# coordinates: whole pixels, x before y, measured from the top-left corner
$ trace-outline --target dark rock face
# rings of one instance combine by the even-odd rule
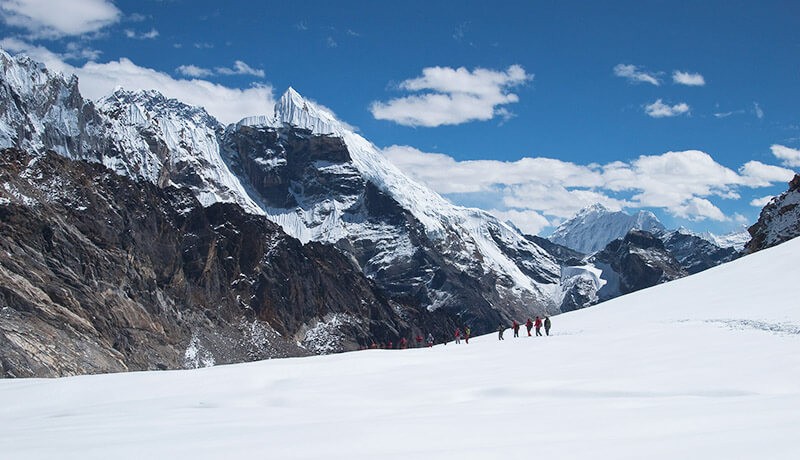
[[[0,376],[59,376],[83,373],[176,368],[353,349],[377,341],[383,342],[414,334],[406,318],[442,330],[450,325],[438,316],[417,312],[387,298],[336,249],[314,243],[302,245],[263,217],[247,214],[234,204],[217,204],[204,209],[187,191],[134,182],[99,166],[50,154],[32,157],[16,149],[0,151],[0,268]]]
[[[410,212],[364,177],[354,165],[347,147],[341,138],[314,134],[307,130],[292,127],[232,126],[225,133],[223,148],[232,169],[250,185],[264,207],[286,213],[306,212],[305,220],[311,220],[323,235],[308,235],[308,239],[326,241],[351,258],[366,276],[373,280],[393,299],[416,307],[422,315],[429,304],[445,325],[433,330],[446,335],[458,326],[470,325],[476,334],[495,330],[499,322],[505,322],[513,315],[519,317],[532,314],[520,306],[512,296],[500,297],[496,286],[511,288],[513,282],[484,272],[474,259],[455,262],[450,258],[472,254],[472,250],[461,246],[459,238],[444,238],[435,242],[426,234],[423,224]],[[557,282],[559,275],[532,264],[519,263],[524,273],[541,282]],[[524,251],[499,244],[515,260],[534,257]],[[339,228],[326,228],[326,220],[334,214]]]
[[[796,174],[789,184],[788,190],[779,196],[775,198],[762,209],[758,221],[752,226],[748,230],[752,238],[745,248],[745,253],[751,253],[774,246],[800,235],[800,174]]]
[[[665,235],[662,239],[665,247],[675,258],[688,274],[694,274],[738,258],[740,254],[735,248],[730,247],[722,248],[706,240],[697,236],[681,233],[676,231]]]
[[[604,271],[603,277],[608,282],[598,293],[600,300],[605,300],[686,276],[688,274],[667,250],[661,240],[648,232],[634,230],[628,233],[624,239],[619,239],[612,242],[604,249],[593,256],[592,261]]]

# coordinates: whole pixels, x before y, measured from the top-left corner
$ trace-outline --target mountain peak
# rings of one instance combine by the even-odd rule
[[[301,128],[310,130],[315,134],[335,134],[340,135],[349,128],[337,119],[332,111],[312,101],[306,99],[290,86],[284,93],[276,104],[274,119],[275,125],[279,126],[286,124]]]
[[[598,202],[581,210],[573,217],[562,223],[549,238],[553,242],[584,253],[592,253],[602,249],[611,241],[623,237],[632,229],[654,232],[664,231],[664,227],[653,213],[648,211],[641,211],[633,216],[622,211],[613,211]]]

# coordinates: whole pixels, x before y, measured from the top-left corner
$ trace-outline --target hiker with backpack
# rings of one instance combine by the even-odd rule
[[[501,322],[498,327],[498,331],[499,337],[498,335],[498,340],[504,340],[503,335],[505,327]]]
[[[460,328],[457,327],[454,334],[456,344],[460,344],[461,336],[462,334]]]
[[[530,337],[531,335],[531,330],[533,326],[533,323],[531,319],[529,317],[526,322],[526,327],[528,336]]]
[[[434,338],[430,332],[427,337],[427,345],[428,347],[432,347],[434,343]]]
[[[550,316],[545,316],[544,325],[546,335],[549,336],[549,332],[551,328],[551,321],[549,317]]]
[[[516,320],[513,320],[512,326],[514,333],[514,337],[519,337],[519,333],[520,325]]]
[[[469,343],[469,339],[471,334],[471,330],[469,326],[466,326],[465,329],[465,343],[467,344]]]

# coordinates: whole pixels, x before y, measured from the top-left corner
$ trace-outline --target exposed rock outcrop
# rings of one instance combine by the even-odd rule
[[[595,254],[591,260],[597,267],[603,270],[602,278],[607,282],[598,292],[599,300],[605,300],[668,281],[680,278],[688,274],[677,261],[666,249],[662,241],[657,237],[647,232],[632,230],[624,238],[616,240],[608,244],[605,249]]]
[[[205,208],[186,190],[158,187],[119,176],[100,165],[71,160],[52,154],[34,157],[16,149],[0,151],[0,299],[0,373],[4,376],[55,376],[128,370],[176,368],[353,349],[377,341],[388,341],[413,334],[405,318],[442,332],[452,325],[436,315],[417,312],[389,300],[338,250],[316,243],[303,245],[263,217],[246,213],[236,205],[220,203]]]
[[[748,230],[752,238],[745,248],[745,252],[751,253],[774,246],[800,235],[800,174],[796,174],[789,184],[788,190],[770,201],[761,211],[758,221],[752,226]]]

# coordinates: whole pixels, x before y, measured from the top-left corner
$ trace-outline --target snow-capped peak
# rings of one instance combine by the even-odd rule
[[[634,216],[621,211],[612,211],[600,203],[596,203],[578,211],[575,216],[561,224],[549,238],[552,242],[586,253],[591,253],[601,250],[610,242],[616,239],[624,237],[630,230],[634,229],[657,233],[664,231],[664,227],[654,214],[648,211],[640,211]]]
[[[285,93],[280,98],[275,107],[274,120],[276,126],[281,126],[286,124],[310,130],[316,134],[334,134],[341,135],[344,131],[349,130],[335,116],[330,110],[304,98],[293,88],[289,87]]]

